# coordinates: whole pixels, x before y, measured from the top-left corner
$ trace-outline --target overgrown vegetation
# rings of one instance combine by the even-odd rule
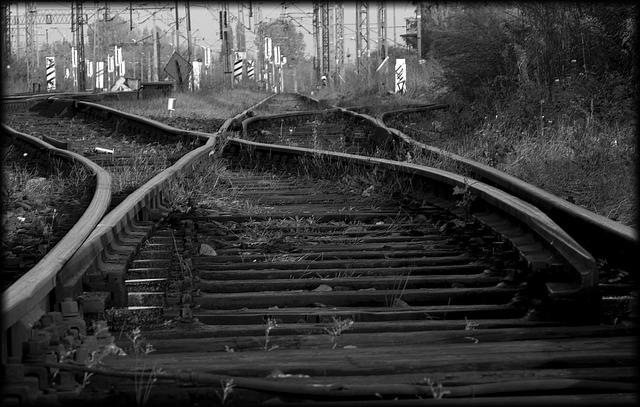
[[[83,165],[72,165],[55,158],[50,166],[45,165],[36,157],[29,153],[20,151],[12,144],[3,149],[2,170],[2,243],[1,254],[3,261],[2,290],[8,286],[24,272],[31,268],[65,236],[67,232],[82,215],[92,198],[94,191],[94,180]]]
[[[637,68],[634,63],[637,6],[631,4],[569,3],[466,4],[421,3],[424,65],[407,58],[408,93],[415,101],[449,103],[449,110],[393,119],[389,124],[424,142],[493,166],[591,210],[629,225],[636,225],[635,138],[636,119],[633,82]],[[366,95],[369,100],[378,92],[373,81],[357,86],[357,94]],[[429,70],[429,75],[420,74],[423,83],[409,83],[416,69]],[[360,99],[354,95],[346,104],[356,104]],[[390,105],[389,96],[385,96],[382,103]],[[400,100],[407,96],[396,96],[392,100]],[[417,156],[413,162],[422,163]]]

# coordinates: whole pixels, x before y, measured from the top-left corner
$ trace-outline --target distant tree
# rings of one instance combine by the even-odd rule
[[[428,53],[422,55],[428,55],[437,59],[445,69],[445,75],[451,86],[457,89],[467,92],[476,88],[482,86],[498,77],[507,77],[515,63],[513,55],[509,50],[509,39],[504,30],[505,16],[502,8],[482,5],[470,5],[466,7],[457,9],[440,20],[439,24],[434,23],[435,19],[427,17],[422,20],[433,22],[426,33]]]
[[[287,65],[291,67],[295,66],[303,60],[305,47],[304,38],[302,33],[297,31],[295,22],[285,19],[278,19],[268,23],[263,22],[258,25],[257,30],[257,34],[255,38],[255,44],[260,53],[264,51],[264,45],[260,43],[261,38],[267,37],[271,37],[274,45],[280,45],[281,55],[287,57]]]
[[[94,34],[94,30],[97,30],[95,34],[97,54],[102,55],[113,54],[115,45],[120,46],[134,44],[134,39],[137,40],[143,38],[142,30],[135,28],[132,33],[129,29],[129,22],[118,16],[114,16],[106,22],[102,21],[93,22],[87,27],[84,30],[88,40],[85,44],[85,55],[93,51]]]
[[[437,59],[444,67],[449,84],[465,93],[498,80],[504,86],[535,84],[551,98],[553,85],[563,78],[574,77],[579,74],[598,77],[606,74],[631,75],[634,66],[633,61],[636,6],[622,5],[567,3],[524,2],[503,5],[467,4],[417,4],[422,14],[423,54]]]

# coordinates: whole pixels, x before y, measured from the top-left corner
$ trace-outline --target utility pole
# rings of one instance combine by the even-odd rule
[[[97,58],[96,60],[97,55],[96,50],[97,52],[97,38],[98,20],[98,16],[96,12],[95,22],[93,30],[93,60],[92,62],[94,75],[93,80],[93,91],[96,92],[98,91],[97,86]]]
[[[356,1],[356,67],[358,73],[363,73],[368,66],[365,56],[365,53],[367,57],[370,55],[369,40],[369,12],[368,14],[369,4],[365,1]]]
[[[7,1],[0,4],[0,8],[2,27],[1,26],[2,34],[2,53],[1,58],[3,62],[2,65],[2,73],[4,78],[6,78],[6,72],[7,66],[10,62],[11,52],[11,11],[10,6]]]
[[[322,38],[322,61],[321,69],[322,75],[327,76],[330,72],[330,57],[329,28],[329,1],[324,1],[321,5]]]
[[[174,50],[179,53],[179,17],[178,4],[178,0],[176,0],[175,3],[175,46]]]
[[[396,23],[396,5],[394,1],[393,3],[393,45],[394,47],[397,46],[397,39],[396,32],[397,34]]]
[[[153,12],[152,17],[153,15],[153,69],[152,74],[153,72],[152,80],[156,83],[159,79],[158,74],[159,70],[158,63],[159,56],[158,49],[157,33],[156,22],[156,12]]]
[[[417,6],[417,47],[418,63],[422,58],[422,40],[421,25],[422,15],[421,16],[422,9],[421,4],[420,2]]]
[[[335,40],[336,50],[335,54],[336,60],[336,72],[338,76],[341,76],[344,65],[344,7],[342,1],[335,6]]]
[[[238,4],[238,19],[236,27],[237,47],[237,51],[246,51],[245,29],[244,24],[244,15],[243,11],[244,7],[241,1]]]
[[[266,73],[265,54],[265,48],[264,44],[265,40],[263,26],[260,24],[254,24],[255,29],[257,33],[258,39],[257,60],[256,72],[256,76],[260,81],[265,80]]]
[[[191,46],[192,44],[191,31],[190,8],[189,4],[189,0],[186,0],[185,5],[186,12],[187,32],[187,59],[190,66],[192,68],[192,50]],[[191,90],[194,91],[194,79],[193,70],[191,68],[190,81]]]
[[[230,80],[229,81],[231,88],[233,88],[233,77],[230,65],[230,53],[228,37],[228,29],[229,31],[228,22],[228,2],[224,0],[223,6],[223,10],[220,11],[220,39],[224,41],[222,41],[222,45],[224,49],[224,57],[225,61],[224,70],[224,75],[229,75]]]
[[[316,82],[320,81],[321,73],[321,58],[322,52],[320,40],[319,10],[318,1],[313,1],[313,35],[315,44],[315,48],[314,69],[316,76]]]
[[[31,87],[33,66],[34,42],[34,35],[36,6],[34,2],[27,2],[25,5],[25,56],[27,67],[27,87]]]
[[[78,82],[78,91],[86,91],[85,64],[84,44],[83,21],[83,6],[81,1],[76,1],[76,16],[77,20],[76,25],[76,33],[77,41],[76,39],[78,54],[77,62]]]
[[[19,51],[20,45],[20,31],[18,21],[16,21],[16,27],[15,31],[16,37],[16,42],[15,53],[17,57]],[[16,9],[16,20],[19,16],[19,12],[17,8]]]
[[[386,28],[387,24],[386,19],[386,9],[384,1],[380,1],[378,7],[378,55],[380,60],[384,60],[387,55],[386,32]]]

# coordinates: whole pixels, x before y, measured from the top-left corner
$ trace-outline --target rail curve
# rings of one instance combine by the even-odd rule
[[[124,277],[127,266],[143,240],[153,230],[155,222],[168,213],[163,189],[173,178],[192,171],[205,160],[215,159],[218,153],[224,152],[238,162],[265,164],[277,169],[296,166],[300,157],[324,160],[329,163],[349,164],[367,169],[380,168],[399,173],[416,187],[416,193],[452,212],[461,212],[453,195],[454,187],[470,191],[477,198],[469,213],[511,241],[534,272],[544,271],[546,282],[554,283],[555,276],[569,274],[579,283],[575,286],[556,291],[559,296],[579,294],[577,307],[570,309],[577,315],[590,312],[592,303],[597,301],[598,271],[595,260],[571,231],[565,229],[552,216],[525,197],[518,197],[489,182],[471,179],[446,171],[385,158],[360,156],[308,148],[269,144],[237,138],[234,133],[252,123],[268,123],[273,117],[252,117],[256,105],[227,120],[215,135],[175,129],[157,122],[85,101],[59,99],[52,101],[94,119],[116,121],[128,131],[145,132],[163,137],[198,137],[206,140],[205,144],[183,156],[173,166],[154,177],[129,196],[99,222],[61,270],[48,277],[47,287],[40,290],[42,297],[28,316],[29,323],[40,317],[54,320],[58,317],[50,305],[59,304],[65,317],[64,326],[81,330],[83,312],[103,312],[106,306],[125,307],[128,303]],[[331,386],[319,390],[311,384],[296,390],[294,385],[285,383],[269,383],[263,379],[235,377],[236,383],[247,389],[316,398],[363,397],[372,393],[372,386],[346,388]],[[12,337],[11,349],[3,351],[3,361],[20,356],[22,343],[27,342],[34,356],[49,343],[46,335],[29,337],[29,324],[19,324],[17,320],[2,327],[6,337]],[[616,382],[608,386],[600,382],[558,381],[554,383],[539,381],[513,383],[512,391],[541,386],[556,389],[563,386],[581,388],[593,386],[617,390],[622,394],[618,400],[628,404],[630,386]],[[378,137],[388,137],[395,152],[411,142],[401,132],[391,129],[372,117],[337,107],[339,112],[378,127]],[[47,389],[49,368],[96,374],[101,373],[76,364],[69,366],[44,360],[31,360],[31,374],[37,376],[40,389]],[[554,256],[542,259],[535,258],[534,249],[516,243],[519,236],[510,234],[511,225],[517,225],[533,234]],[[457,387],[458,396],[470,401],[476,390],[480,395],[510,390],[508,383],[497,390],[492,385]],[[158,377],[193,382],[218,383],[229,376],[200,374],[193,373]],[[389,386],[388,394],[413,395],[425,391],[425,386]],[[107,374],[131,378],[132,372],[112,370]],[[73,388],[73,375],[66,374],[66,386]],[[479,404],[503,400],[499,398],[485,398]],[[624,337],[616,343],[627,344],[628,340]],[[264,103],[274,96],[270,96],[259,103]],[[79,308],[76,300],[81,299]]]
[[[42,304],[56,285],[56,276],[63,268],[65,264],[88,237],[105,213],[108,207],[111,195],[110,185],[111,181],[110,175],[98,165],[78,154],[54,147],[32,136],[18,132],[2,123],[1,129],[5,137],[9,137],[16,143],[25,144],[42,154],[52,154],[65,160],[79,162],[93,173],[96,178],[96,187],[92,200],[82,216],[69,232],[31,269],[2,294],[2,332],[24,318],[29,318],[31,323],[39,317],[37,310],[42,310],[48,306]]]
[[[574,269],[579,278],[580,284],[575,290],[562,294],[575,294],[579,291],[585,292],[594,289],[598,280],[598,271],[593,257],[575,240],[542,211],[530,203],[514,196],[493,186],[446,171],[414,164],[394,161],[389,159],[359,156],[345,153],[322,151],[300,147],[294,147],[261,143],[242,139],[229,139],[229,148],[245,149],[253,155],[261,151],[265,156],[278,155],[297,155],[310,157],[319,156],[339,161],[348,161],[362,165],[372,165],[395,170],[405,174],[414,174],[428,181],[452,187],[469,188],[490,207],[494,208],[523,223],[529,229],[533,230],[544,241],[554,248]]]
[[[90,270],[110,270],[109,265],[104,262],[105,252],[118,249],[129,235],[144,230],[143,235],[135,235],[140,240],[148,230],[144,221],[162,214],[162,186],[178,173],[186,171],[207,153],[214,141],[210,134],[180,130],[155,121],[90,102],[76,100],[52,98],[33,98],[29,97],[4,104],[15,104],[19,110],[32,107],[46,99],[53,111],[58,112],[68,108],[76,110],[87,117],[99,120],[111,120],[112,116],[119,120],[127,131],[153,132],[165,137],[195,137],[207,140],[206,144],[184,156],[173,165],[144,184],[104,217],[111,196],[110,187],[110,177],[103,169],[78,154],[56,148],[31,136],[17,132],[2,124],[2,130],[8,135],[42,149],[47,149],[62,157],[79,161],[90,168],[98,177],[98,188],[90,205],[83,216],[67,235],[70,239],[59,243],[30,271],[3,293],[2,330],[6,338],[11,338],[12,348],[3,347],[2,362],[21,353],[21,343],[28,338],[28,327],[50,309],[52,304],[61,304],[65,298],[75,298],[82,294],[82,277]],[[225,130],[235,119],[247,117],[249,108],[223,124]],[[123,281],[105,271],[100,276],[114,280],[116,285]],[[134,247],[140,241],[134,240]]]
[[[538,187],[525,182],[518,178],[484,164],[415,140],[397,129],[388,127],[384,121],[388,116],[401,112],[411,112],[426,111],[446,108],[446,105],[434,105],[421,108],[412,108],[404,110],[396,110],[381,114],[379,118],[369,117],[373,121],[386,128],[398,139],[410,146],[439,158],[445,158],[452,161],[471,173],[477,179],[500,188],[540,208],[594,255],[605,257],[609,262],[631,269],[637,262],[636,250],[638,243],[638,235],[635,229],[612,220],[569,202]]]

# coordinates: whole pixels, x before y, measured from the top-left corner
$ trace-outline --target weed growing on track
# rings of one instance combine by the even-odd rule
[[[112,342],[99,346],[94,350],[89,353],[85,359],[81,359],[78,357],[81,346],[79,341],[67,342],[60,345],[56,351],[57,359],[58,363],[67,363],[70,365],[80,365],[90,369],[97,369],[101,367],[105,358],[110,355],[119,356],[126,356],[126,352]],[[98,337],[109,329],[105,321],[93,321],[91,327],[93,332],[93,336]],[[80,389],[85,389],[90,383],[90,379],[93,375],[93,372],[85,371],[83,375],[82,383],[80,385]],[[55,380],[60,371],[60,368],[51,368],[51,380]]]
[[[191,146],[176,143],[174,144],[160,146],[163,148],[154,148],[154,146],[147,146],[137,154],[130,158],[133,160],[128,166],[115,166],[110,168],[110,173],[112,177],[112,190],[115,194],[135,190],[149,180],[175,162],[179,156],[180,157],[191,150]]]
[[[411,270],[409,273],[405,276],[394,276],[392,288],[393,294],[389,296],[385,295],[385,304],[387,308],[398,307],[408,305],[401,299],[406,289],[406,287],[410,278]]]
[[[451,394],[451,391],[447,390],[446,391],[441,383],[437,383],[437,384],[430,378],[426,378],[422,381],[429,386],[434,399],[442,399],[445,395],[450,394]]]
[[[472,331],[476,329],[479,325],[480,324],[472,320],[468,320],[466,316],[465,319],[465,331]],[[470,336],[466,336],[465,339],[468,339],[474,342],[474,343],[478,343],[479,341],[476,337]]]
[[[221,380],[222,394],[216,391],[216,393],[218,396],[220,400],[222,406],[224,406],[233,392],[235,385],[233,378],[232,378],[222,381]]]
[[[338,345],[339,338],[341,334],[345,331],[349,330],[353,326],[354,322],[351,318],[341,319],[343,318],[336,318],[335,316],[331,316],[333,321],[331,325],[323,328],[324,332],[329,336],[330,341],[332,345],[332,349],[335,349]]]
[[[131,343],[135,359],[135,366],[134,385],[136,396],[136,405],[141,406],[145,406],[148,401],[153,385],[157,382],[157,378],[159,374],[163,373],[162,369],[155,364],[148,370],[145,357],[155,351],[152,345],[145,340],[139,327],[132,329],[131,335],[127,335]]]
[[[193,172],[189,173],[181,172],[169,180],[163,191],[163,197],[168,206],[171,211],[186,212],[192,209],[198,197],[218,196],[220,189],[218,186],[222,178],[226,173],[226,164],[219,160],[208,163],[210,165],[199,165]],[[201,182],[194,184],[195,179]]]
[[[269,346],[270,334],[271,330],[272,330],[278,326],[277,322],[278,321],[274,318],[269,317],[265,323],[265,341],[263,349],[268,352],[276,349],[280,347],[277,345]]]
[[[453,189],[453,193],[452,193],[454,197],[459,197],[458,201],[456,202],[456,206],[462,208],[465,213],[465,217],[467,221],[471,219],[471,207],[476,198],[476,197],[469,188],[473,183],[469,183],[468,179],[465,176],[464,181],[464,187],[454,186]]]
[[[66,233],[68,228],[77,221],[90,201],[94,191],[95,181],[89,172],[81,165],[73,164],[54,158],[50,165],[45,166],[29,153],[20,152],[15,146],[9,144],[3,152],[2,171],[2,226],[4,234],[2,241],[2,255],[6,258],[18,258],[25,256],[31,259],[18,269],[25,270],[31,267],[55,245]]]

